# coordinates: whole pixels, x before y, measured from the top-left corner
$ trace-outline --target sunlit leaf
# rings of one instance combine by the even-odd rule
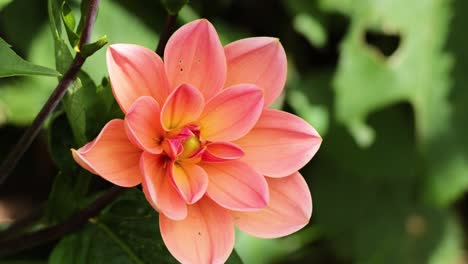
[[[318,47],[322,47],[326,44],[327,38],[326,32],[321,24],[311,16],[307,14],[298,14],[294,19],[293,23],[295,30],[305,36],[310,43]]]
[[[61,75],[56,71],[52,69],[30,63],[18,56],[2,38],[0,38],[0,59],[1,57],[0,66],[0,77],[5,77],[23,75],[33,75],[56,76]]]
[[[64,1],[62,5],[62,10],[61,15],[66,31],[70,44],[72,47],[76,47],[79,41],[79,37],[77,33],[75,32],[75,28],[76,24],[74,15],[69,5]]]

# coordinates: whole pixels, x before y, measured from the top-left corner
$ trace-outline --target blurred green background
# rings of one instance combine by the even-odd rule
[[[232,0],[193,0],[181,10],[178,19],[179,25],[200,17],[208,18],[215,26],[224,44],[248,36],[272,36],[280,38],[288,57],[288,81],[283,98],[275,106],[297,114],[313,125],[323,137],[323,144],[317,155],[302,171],[310,187],[314,203],[314,210],[310,224],[296,234],[276,240],[261,240],[237,233],[236,251],[244,263],[411,263],[450,264],[467,263],[465,243],[468,224],[468,131],[468,0]],[[69,136],[70,126],[59,127],[58,121],[48,127],[29,150],[12,177],[0,189],[0,208],[5,223],[23,217],[36,208],[49,208],[59,185],[56,174],[70,159],[68,149],[56,154],[51,138],[68,141],[67,146],[76,146],[80,140],[72,123],[73,137]],[[22,57],[36,64],[55,68],[54,43],[48,22],[47,1],[25,0],[0,0],[0,35]],[[165,11],[158,0],[102,0],[93,39],[106,34],[110,43],[134,43],[155,49],[165,18]],[[4,157],[39,110],[58,82],[52,77],[12,77],[0,79],[0,157]],[[95,90],[105,87],[105,48],[87,60],[80,78],[82,83],[92,83]],[[57,241],[11,258],[8,263],[19,263],[17,259],[41,263],[47,261]],[[87,128],[84,138],[90,140],[98,128]],[[68,2],[79,17],[79,1]],[[94,179],[92,190],[98,190],[105,184]],[[115,114],[110,113],[95,123],[101,124]],[[64,109],[70,120],[70,111],[65,101]],[[157,263],[173,263],[173,260],[161,260]],[[55,157],[55,163],[51,160],[49,152]],[[72,209],[81,207],[66,205]]]

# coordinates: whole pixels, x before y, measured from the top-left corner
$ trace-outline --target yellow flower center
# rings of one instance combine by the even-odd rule
[[[200,141],[196,135],[194,135],[186,139],[182,145],[184,149],[183,150],[181,154],[180,153],[179,158],[187,158],[194,154],[200,147],[201,144]]]

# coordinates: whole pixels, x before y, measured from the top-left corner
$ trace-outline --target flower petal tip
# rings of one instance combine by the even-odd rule
[[[72,154],[73,159],[82,167],[90,172],[94,174],[98,174],[97,173],[92,167],[84,158],[79,151],[81,149],[82,149],[90,144],[88,144],[78,150],[72,148],[70,149]]]

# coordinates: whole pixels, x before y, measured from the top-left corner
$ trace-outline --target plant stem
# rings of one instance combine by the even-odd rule
[[[90,42],[90,40],[94,26],[95,21],[97,16],[99,3],[100,0],[90,0],[89,4],[88,11],[83,28],[80,39],[79,44],[80,51],[84,44],[86,44]]]
[[[0,167],[0,185],[3,184],[16,166],[19,161],[39,133],[44,123],[48,117],[55,109],[78,74],[86,58],[79,53],[77,53],[68,69],[47,101],[38,114],[29,128],[25,131],[20,139],[13,149],[2,163]],[[99,2],[99,0],[90,0],[88,12],[79,45],[79,48],[88,43],[92,32],[97,13]]]
[[[80,54],[77,54],[73,61],[54,91],[36,117],[31,125],[24,133],[16,145],[3,162],[0,169],[0,184],[2,184],[13,170],[22,156],[37,136],[47,118],[54,110],[64,95],[69,87],[76,77],[85,60]]]
[[[174,31],[175,29],[177,19],[177,15],[172,15],[168,14],[166,18],[166,19],[163,30],[161,33],[159,42],[156,51],[156,53],[162,57],[163,57],[164,51],[166,45],[168,40]]]
[[[64,222],[35,232],[26,234],[15,238],[0,240],[0,256],[4,256],[11,255],[47,242],[53,241],[73,232],[77,230],[87,223],[89,219],[98,215],[102,209],[103,209],[119,195],[125,189],[118,186],[114,186],[109,189],[92,204],[87,208],[79,212]]]
[[[43,212],[43,210],[42,206],[36,208],[26,216],[23,218],[18,220],[13,223],[5,230],[0,232],[0,237],[2,240],[19,234],[36,223],[42,216]]]

